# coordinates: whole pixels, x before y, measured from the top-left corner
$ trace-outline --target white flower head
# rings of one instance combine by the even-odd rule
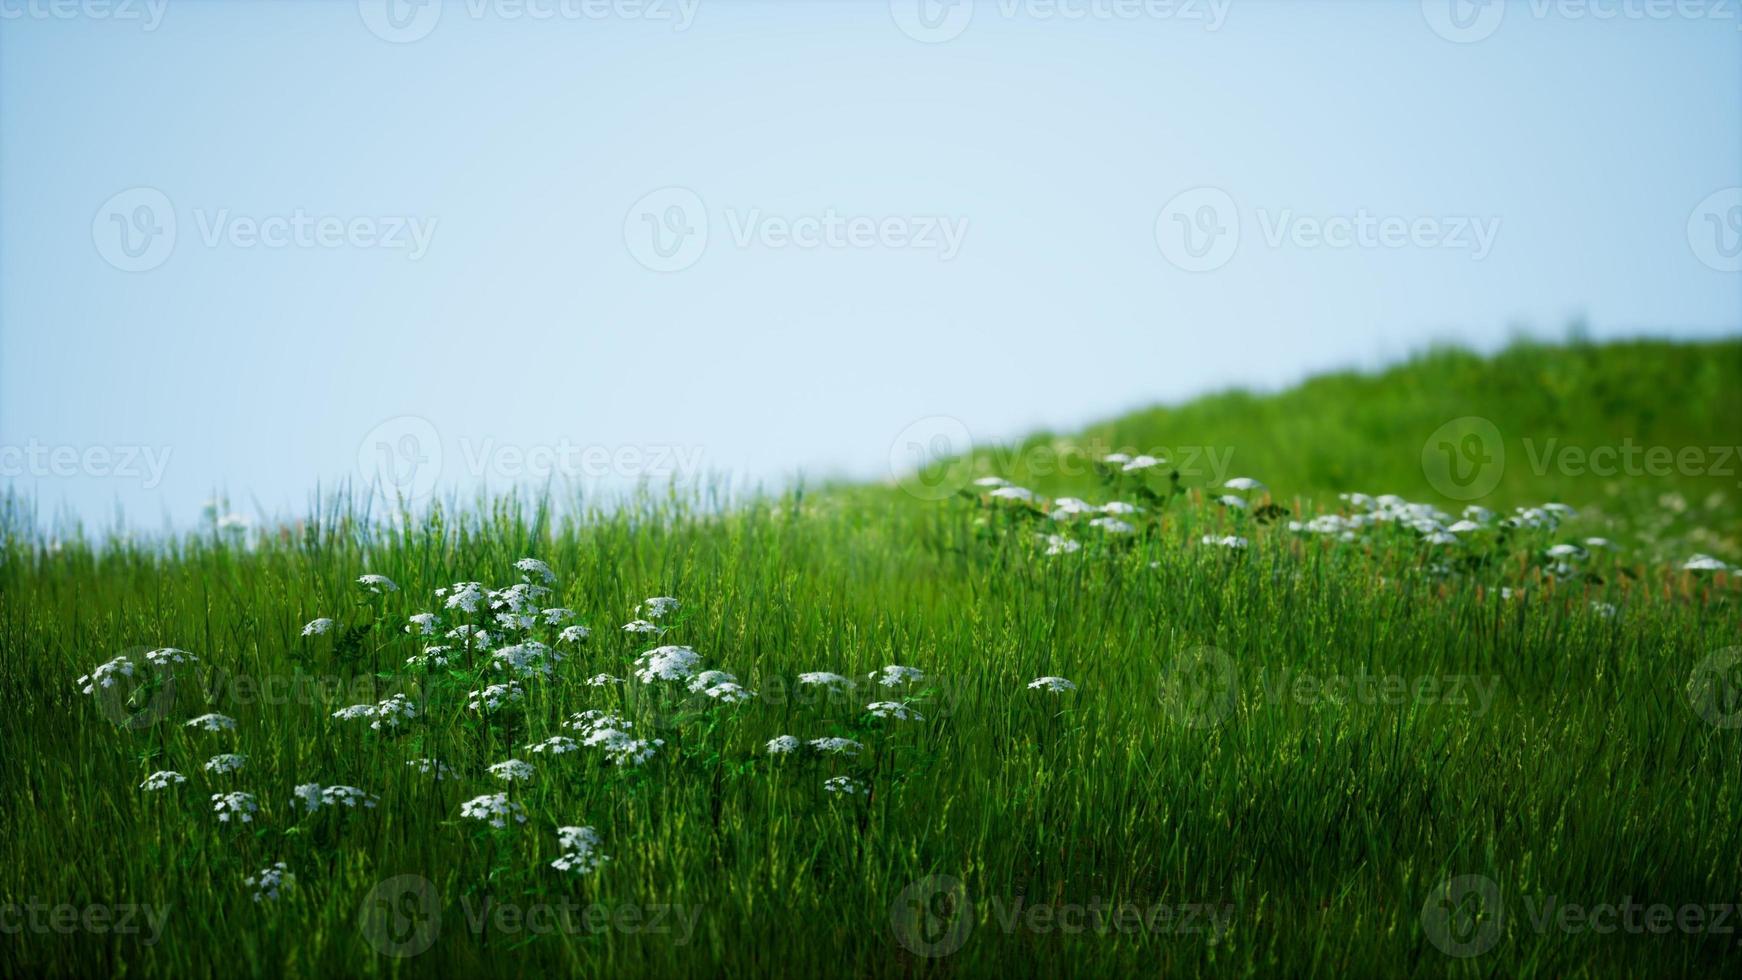
[[[218,774],[236,773],[244,768],[248,758],[241,754],[228,753],[215,756],[202,765],[205,771]]]
[[[765,748],[766,752],[772,755],[789,754],[799,749],[802,744],[798,738],[790,735],[781,735],[767,741]]]
[[[996,476],[984,476],[973,480],[975,486],[990,489],[996,489],[1011,486],[1010,482],[1003,478]]]
[[[547,563],[534,558],[526,557],[516,561],[515,566],[529,582],[536,579],[547,585],[553,584],[556,580],[556,576]]]
[[[688,683],[688,689],[692,692],[701,692],[717,684],[736,682],[737,678],[732,674],[723,670],[712,669],[699,672],[691,677]]]
[[[246,792],[232,792],[210,795],[214,811],[220,822],[229,822],[233,816],[241,822],[252,822],[254,812],[258,812],[258,806],[254,795]]]
[[[334,619],[322,617],[306,623],[301,632],[302,637],[326,634],[334,627]]]
[[[695,672],[702,658],[690,647],[667,645],[643,653],[635,661],[636,675],[644,684],[662,680],[669,681],[687,680]]]
[[[1152,455],[1140,454],[1126,461],[1122,467],[1123,472],[1135,472],[1155,467],[1164,464],[1167,460]]]
[[[1689,559],[1680,567],[1684,570],[1699,572],[1720,572],[1729,570],[1729,566],[1725,562],[1705,554],[1696,554]]]
[[[526,748],[535,754],[549,753],[553,755],[559,755],[574,751],[579,748],[578,743],[573,739],[566,736],[557,735],[549,738],[542,742],[528,744]]]
[[[900,720],[923,720],[923,716],[903,703],[892,701],[878,701],[867,704],[866,709],[874,717]]]
[[[534,767],[530,764],[517,759],[510,759],[489,766],[488,771],[499,779],[509,782],[530,780],[534,774]]]
[[[449,587],[437,589],[436,596],[444,598],[444,606],[449,609],[454,609],[466,613],[475,613],[485,601],[485,589],[481,582],[461,582]]]
[[[1082,545],[1078,542],[1059,534],[1049,534],[1044,537],[1047,546],[1044,555],[1051,556],[1073,553],[1081,550]]]
[[[163,790],[175,785],[186,783],[187,778],[178,772],[165,770],[160,770],[152,773],[140,784],[140,789],[147,792],[154,792]]]
[[[896,687],[904,684],[922,681],[925,676],[922,671],[912,667],[890,664],[880,670],[871,672],[868,676],[872,684],[884,687]]]
[[[558,635],[558,642],[566,644],[576,644],[586,640],[590,635],[590,629],[583,625],[572,625],[562,629]]]
[[[374,594],[381,594],[393,592],[397,592],[399,588],[392,580],[383,575],[370,573],[361,576],[356,580],[365,590]]]
[[[1027,685],[1030,690],[1044,690],[1054,694],[1077,690],[1077,686],[1072,682],[1062,677],[1052,676],[1043,676],[1032,681]]]
[[[376,704],[373,714],[374,719],[369,727],[374,730],[396,729],[417,716],[417,708],[405,694],[396,694]]]
[[[607,673],[599,673],[588,678],[585,682],[586,685],[592,687],[599,687],[622,683],[621,679]]]
[[[1103,516],[1095,518],[1089,521],[1090,526],[1097,527],[1109,534],[1130,534],[1135,532],[1136,528],[1131,524],[1112,517]]]
[[[1141,508],[1125,502],[1117,501],[1112,501],[1101,506],[1100,511],[1105,514],[1120,516],[1130,516],[1141,512]]]
[[[511,683],[492,684],[484,688],[468,692],[468,706],[469,710],[493,711],[505,704],[517,703],[524,700],[524,694],[517,684]]]
[[[290,872],[287,862],[280,861],[244,879],[246,884],[256,890],[252,898],[256,902],[279,899],[282,888],[294,887],[296,879],[294,874]]]
[[[118,656],[92,669],[92,673],[79,677],[76,683],[82,685],[81,689],[84,694],[93,694],[97,688],[109,688],[115,684],[117,676],[131,677],[135,669],[134,665],[126,656]]]
[[[993,499],[1023,502],[1031,502],[1034,498],[1033,492],[1025,488],[1017,486],[1002,486],[992,491],[990,495]]]
[[[192,719],[184,723],[184,727],[197,728],[209,732],[216,732],[236,729],[236,723],[234,719],[224,715],[215,713],[208,713]]]
[[[824,790],[830,793],[848,796],[865,795],[869,792],[862,782],[850,776],[832,776],[823,783]]]
[[[653,623],[638,619],[623,625],[622,629],[624,632],[641,634],[662,632],[662,628]]]
[[[1263,483],[1250,477],[1236,477],[1226,481],[1223,485],[1224,489],[1240,492],[1246,492],[1267,489]]]
[[[409,617],[409,622],[404,628],[404,632],[427,636],[434,635],[439,627],[440,621],[436,613],[429,612],[420,612]]]
[[[538,613],[542,617],[544,625],[555,626],[561,625],[574,617],[574,610],[564,607],[545,607]]]
[[[550,862],[550,866],[558,870],[583,875],[593,872],[601,864],[611,859],[601,852],[602,838],[592,827],[565,826],[558,829],[559,846],[565,851],[560,857]]]
[[[659,619],[676,610],[680,604],[678,599],[667,596],[657,596],[648,598],[638,605],[636,610],[638,614],[643,615],[650,619]]]
[[[490,826],[499,829],[505,828],[510,819],[522,824],[527,820],[523,806],[517,802],[510,801],[505,793],[479,795],[461,805],[461,817],[488,822]]]
[[[849,738],[831,736],[811,739],[808,744],[817,751],[827,754],[838,754],[855,755],[864,747],[858,742]]]
[[[826,687],[832,691],[850,689],[854,683],[848,678],[840,674],[826,671],[814,671],[798,674],[798,680],[801,685]]]
[[[170,647],[148,651],[145,655],[145,659],[154,666],[165,667],[175,664],[180,664],[198,661],[198,657],[186,651],[176,648]]]
[[[735,681],[725,681],[708,687],[704,692],[707,697],[722,703],[739,703],[753,700],[756,696],[756,692],[743,687]]]

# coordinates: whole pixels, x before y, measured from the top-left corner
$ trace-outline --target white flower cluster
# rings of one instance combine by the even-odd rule
[[[1077,690],[1077,685],[1065,678],[1056,676],[1044,676],[1031,681],[1027,687],[1032,690],[1042,690],[1056,694]]]
[[[344,785],[322,786],[316,782],[297,785],[293,790],[293,795],[303,806],[306,811],[311,813],[323,806],[333,807],[337,806],[374,808],[379,799],[356,787]]]
[[[241,822],[251,822],[254,814],[259,810],[254,795],[246,792],[232,792],[220,794],[211,794],[214,811],[221,822],[229,822],[234,815]]]
[[[204,764],[204,770],[211,773],[224,774],[238,772],[246,766],[247,758],[244,754],[221,754],[213,757]]]
[[[601,852],[602,838],[592,827],[563,826],[558,829],[559,843],[563,851],[562,855],[550,862],[550,866],[560,871],[583,875],[591,873],[611,858]]]
[[[369,593],[378,594],[397,592],[399,587],[390,579],[383,575],[377,574],[364,574],[356,580]]]
[[[657,681],[684,681],[694,674],[702,659],[695,651],[688,647],[667,645],[644,652],[635,660],[636,676],[642,683],[653,683]]]
[[[264,900],[275,900],[279,898],[281,889],[285,887],[295,887],[295,875],[291,873],[286,862],[280,861],[244,879],[245,884],[255,889],[253,900],[258,903]]]
[[[175,664],[198,662],[198,657],[186,651],[176,648],[168,647],[148,651],[145,655],[145,659],[154,666],[165,667]]]
[[[182,784],[187,782],[187,778],[178,772],[166,770],[160,770],[152,773],[140,784],[140,789],[149,792],[160,791],[174,785]]]
[[[519,802],[510,801],[505,793],[495,793],[478,796],[462,804],[461,811],[462,817],[488,822],[490,826],[499,829],[505,828],[510,819],[522,824],[527,820],[524,808]]]
[[[126,656],[118,656],[96,667],[88,674],[78,678],[77,683],[82,685],[82,693],[90,695],[98,688],[110,688],[116,683],[117,675],[131,678],[135,669],[134,665]]]
[[[533,765],[517,759],[510,759],[505,761],[493,764],[487,767],[489,772],[496,777],[506,782],[523,781],[531,779],[535,771]]]
[[[468,708],[472,710],[493,711],[505,704],[516,703],[524,700],[524,693],[517,684],[509,683],[490,685],[482,689],[470,691],[468,695]]]
[[[236,722],[233,718],[217,713],[208,713],[192,719],[184,723],[184,727],[198,728],[208,732],[217,732],[236,729]]]

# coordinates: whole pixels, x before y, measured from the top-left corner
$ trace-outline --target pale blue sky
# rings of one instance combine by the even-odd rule
[[[1115,0],[1036,2],[993,0],[917,18],[912,0],[816,3],[659,0],[651,16],[595,0],[470,0],[386,17],[376,1],[268,4],[130,0],[132,7],[0,0],[0,464],[3,481],[104,525],[118,504],[134,524],[190,523],[214,488],[251,516],[298,513],[314,488],[357,476],[360,458],[414,444],[443,489],[505,485],[532,471],[513,454],[569,447],[569,474],[702,469],[775,484],[797,473],[886,477],[892,443],[916,420],[947,415],[984,440],[1075,424],[1233,383],[1271,388],[1324,368],[1380,363],[1442,338],[1489,348],[1520,326],[1556,336],[1577,316],[1596,334],[1730,334],[1742,327],[1742,281],[1730,256],[1742,226],[1742,185],[1742,30],[1729,7],[1707,18],[1596,17],[1526,2],[1438,18],[1434,2],[1144,4]],[[1317,236],[1363,216],[1412,231],[1399,243],[1326,247]],[[1223,227],[1238,225],[1237,246],[1193,256],[1181,229]],[[147,457],[53,461],[55,447],[169,453],[158,479]],[[303,216],[306,237],[275,248],[253,238]],[[793,245],[835,215],[837,244]]]

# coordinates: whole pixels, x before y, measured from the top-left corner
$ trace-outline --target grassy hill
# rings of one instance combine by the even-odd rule
[[[201,532],[173,542],[46,543],[12,500],[0,528],[0,875],[0,972],[9,975],[714,975],[1198,975],[1711,976],[1735,962],[1734,905],[1742,895],[1742,690],[1736,574],[1689,557],[1734,546],[1734,494],[1722,477],[1679,473],[1597,481],[1512,465],[1525,439],[1705,446],[1736,438],[1737,344],[1510,348],[1491,361],[1440,351],[1375,377],[1331,376],[1276,396],[1222,395],[1026,446],[1064,448],[1082,469],[1060,474],[1045,453],[980,452],[909,485],[844,488],[759,500],[724,512],[678,496],[578,518],[515,499],[370,523],[336,506],[289,527]],[[1468,501],[1441,495],[1422,448],[1448,419],[1484,415],[1501,431],[1508,460],[1493,489]],[[1233,449],[1232,470],[1270,488],[1206,492],[1208,479],[1088,460],[1193,444]],[[993,473],[1041,492],[1037,498],[972,482]],[[1414,500],[1338,500],[1339,491],[1393,492]],[[124,906],[138,932],[109,929]]]
[[[1167,458],[1186,487],[1208,487],[1227,477],[1256,476],[1289,507],[1335,506],[1340,492],[1391,493],[1455,510],[1472,503],[1500,510],[1549,501],[1573,503],[1594,526],[1662,557],[1701,551],[1742,558],[1742,339],[1695,343],[1652,340],[1554,345],[1522,340],[1488,358],[1456,348],[1427,351],[1380,373],[1328,373],[1273,395],[1231,391],[1124,415],[1072,434],[1038,433],[1014,446],[985,447],[952,473],[935,467],[935,481],[965,483],[968,476],[996,474],[1049,496],[1093,494],[1106,485],[1091,463],[1106,452],[1148,453]],[[1492,421],[1498,444],[1492,489],[1451,497],[1436,487],[1430,471],[1445,456],[1435,437],[1445,424],[1468,417]]]

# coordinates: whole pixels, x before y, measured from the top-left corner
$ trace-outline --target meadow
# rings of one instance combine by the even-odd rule
[[[611,509],[531,496],[372,509],[353,497],[324,500],[304,520],[130,538],[49,531],[29,501],[8,497],[0,520],[0,969],[8,975],[908,975],[1716,976],[1742,962],[1741,464],[1718,451],[1742,434],[1742,341],[1514,344],[1493,356],[1434,350],[1383,372],[1329,375],[1279,393],[1229,392],[943,461],[898,482],[820,485],[713,507],[700,491],[654,489]]]

